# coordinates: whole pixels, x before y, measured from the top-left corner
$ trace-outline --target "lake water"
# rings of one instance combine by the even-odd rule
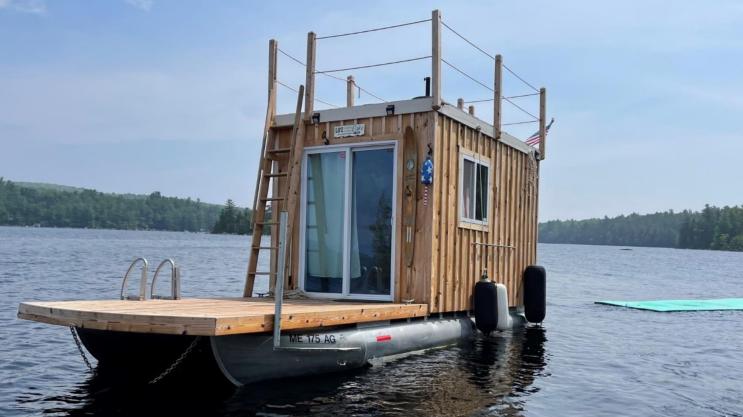
[[[67,328],[15,319],[19,301],[27,300],[117,298],[122,275],[134,255],[147,257],[152,263],[171,256],[183,267],[182,288],[183,296],[233,296],[241,294],[250,240],[245,237],[163,232],[14,228],[0,227],[0,416],[56,415],[145,416],[189,415],[218,416],[267,415],[393,415],[406,416],[455,415],[496,416],[743,416],[743,312],[658,313],[595,305],[595,300],[743,297],[743,253],[644,248],[624,251],[617,247],[566,245],[539,245],[539,262],[548,270],[548,308],[545,326],[403,358],[347,374],[260,384],[210,397],[187,395],[178,390],[167,392],[110,388],[87,372]]]

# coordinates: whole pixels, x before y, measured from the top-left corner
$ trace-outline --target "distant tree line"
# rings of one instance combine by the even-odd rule
[[[225,205],[221,210],[218,218],[212,229],[212,233],[219,234],[250,234],[252,231],[252,216],[249,208],[239,209],[231,199],[228,199]]]
[[[203,203],[198,200],[164,197],[158,191],[143,196],[110,194],[84,189],[67,190],[55,189],[46,185],[34,187],[26,185],[22,186],[0,178],[0,225],[87,228],[128,229],[182,231],[210,231],[218,218],[221,208],[217,205]]]
[[[702,211],[688,211],[678,212],[670,211],[644,215],[635,214],[599,219],[550,221],[539,224],[539,241],[543,243],[563,243],[609,245],[662,247],[743,251],[743,206],[726,206],[721,208],[707,205]]]

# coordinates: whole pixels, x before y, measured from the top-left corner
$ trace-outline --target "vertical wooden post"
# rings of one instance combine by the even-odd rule
[[[352,107],[354,106],[354,102],[355,82],[354,77],[350,74],[347,78],[347,107]]]
[[[540,151],[540,155],[539,160],[545,160],[546,124],[546,90],[543,86],[539,91],[540,97],[539,112],[539,125],[540,145],[539,147]]]
[[[432,66],[432,105],[433,109],[438,110],[441,106],[441,14],[439,10],[433,10],[432,13]]]
[[[277,56],[278,42],[274,39],[269,40],[268,78],[268,89],[269,93],[271,90],[276,88],[277,74]]]
[[[498,53],[495,60],[494,89],[494,117],[493,122],[495,139],[499,141],[501,137],[502,121],[502,56]]]
[[[310,122],[314,108],[315,83],[316,49],[316,34],[313,32],[309,32],[307,36],[307,46],[306,69],[305,109],[304,119]]]
[[[457,101],[457,108],[459,108],[461,110],[465,109],[464,108],[464,99],[462,98],[458,98]]]
[[[473,116],[475,116],[475,107],[474,105],[470,105],[468,109],[469,114]]]

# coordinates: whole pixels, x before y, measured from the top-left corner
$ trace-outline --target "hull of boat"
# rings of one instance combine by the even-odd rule
[[[413,352],[450,345],[472,338],[476,331],[473,321],[467,317],[391,322],[333,328],[323,328],[282,333],[279,350],[274,348],[272,335],[268,333],[205,337],[133,333],[78,329],[82,341],[88,350],[98,361],[99,373],[126,377],[138,381],[147,382],[161,375],[183,356],[176,366],[161,381],[198,381],[202,384],[211,381],[239,386],[260,381],[346,371],[362,367],[370,363]],[[193,345],[187,355],[182,355]]]
[[[467,317],[449,319],[421,320],[396,324],[387,323],[338,329],[320,329],[282,334],[280,349],[274,349],[272,336],[268,334],[240,335],[211,338],[212,350],[222,371],[233,384],[240,385],[269,379],[294,377],[344,371],[361,367],[375,360],[416,351],[450,345],[473,336],[475,331],[472,321]]]

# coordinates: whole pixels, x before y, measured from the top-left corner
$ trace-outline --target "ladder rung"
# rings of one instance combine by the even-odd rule
[[[281,201],[285,199],[282,197],[270,197],[268,198],[261,198],[260,200],[264,202],[279,201]]]
[[[256,246],[252,248],[255,250],[276,250],[279,248],[276,246]]]
[[[290,148],[288,147],[284,148],[280,148],[270,149],[266,150],[267,153],[286,153],[290,151]]]
[[[272,173],[264,174],[264,177],[270,177],[268,178],[277,177],[284,177],[288,176],[288,173],[284,172],[280,172],[278,173]]]
[[[263,225],[278,225],[279,223],[280,222],[270,221],[268,222],[256,222],[256,224]]]

